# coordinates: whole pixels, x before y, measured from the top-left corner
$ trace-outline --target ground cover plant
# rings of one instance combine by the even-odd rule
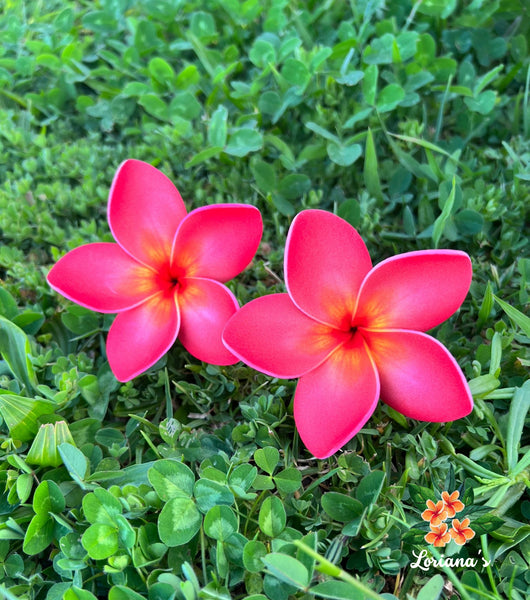
[[[530,449],[527,424],[530,405],[528,289],[530,274],[527,240],[530,168],[530,16],[524,0],[307,2],[280,0],[128,0],[21,2],[5,1],[0,16],[0,595],[5,598],[220,599],[286,600],[290,598],[525,599],[530,593]],[[450,351],[465,375],[475,405],[469,416],[447,423],[412,420],[380,401],[358,434],[327,459],[316,459],[301,442],[293,418],[294,379],[277,379],[241,363],[217,367],[192,357],[179,341],[148,371],[123,384],[114,377],[107,360],[106,339],[115,315],[93,312],[61,297],[45,282],[50,269],[67,252],[88,243],[114,242],[106,218],[108,192],[117,167],[128,157],[152,164],[176,184],[189,212],[208,205],[235,203],[257,206],[263,218],[263,238],[250,266],[226,284],[241,304],[286,291],[283,268],[286,237],[295,216],[308,208],[337,214],[358,230],[375,264],[399,253],[445,248],[468,253],[474,266],[470,290],[457,313],[429,333]]]

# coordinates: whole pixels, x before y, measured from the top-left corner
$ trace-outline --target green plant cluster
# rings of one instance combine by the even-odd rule
[[[527,425],[530,406],[528,287],[530,268],[527,224],[530,189],[530,11],[525,0],[322,0],[50,0],[4,1],[0,10],[0,491],[0,597],[27,599],[196,600],[383,599],[525,600],[530,594],[530,442]],[[45,283],[46,272],[61,255],[85,242],[112,241],[106,220],[106,200],[113,173],[124,158],[140,158],[158,167],[176,183],[189,209],[206,204],[236,201],[258,205],[266,222],[264,237],[253,264],[230,285],[241,303],[283,289],[282,262],[285,238],[292,216],[306,207],[334,211],[358,229],[376,262],[399,252],[439,247],[464,249],[473,260],[473,285],[461,310],[433,333],[460,362],[475,398],[474,413],[454,424],[414,423],[381,403],[366,426],[344,449],[324,462],[310,457],[297,437],[291,412],[295,382],[268,378],[243,365],[216,367],[193,360],[178,344],[147,373],[124,385],[114,379],[105,357],[105,339],[112,317],[93,313],[59,297]],[[425,502],[458,489],[476,536],[463,547],[434,548],[426,544]],[[474,568],[457,563],[421,568],[411,566],[422,549],[433,559],[477,560]]]

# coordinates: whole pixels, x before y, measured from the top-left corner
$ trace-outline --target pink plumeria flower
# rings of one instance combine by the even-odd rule
[[[379,397],[391,407],[411,418],[437,422],[451,421],[469,414],[472,409],[472,398],[464,375],[453,357],[441,343],[423,332],[443,322],[459,308],[469,290],[472,274],[470,258],[462,251],[430,250],[405,253],[383,261],[373,268],[366,246],[355,229],[339,217],[321,210],[304,210],[295,217],[288,234],[285,251],[285,280],[288,293],[265,296],[249,302],[229,320],[222,337],[228,348],[245,363],[259,371],[278,378],[300,378],[294,398],[294,417],[301,438],[311,453],[318,458],[329,457],[354,436],[374,412]]]
[[[127,381],[147,370],[166,353],[178,337],[190,354],[203,361],[219,365],[234,364],[238,360],[222,343],[221,335],[226,322],[239,308],[236,298],[223,283],[240,273],[252,260],[261,238],[262,224],[260,212],[253,206],[241,204],[219,204],[199,208],[187,214],[183,200],[172,182],[153,166],[138,160],[127,160],[118,168],[110,190],[108,206],[108,219],[111,231],[117,243],[91,243],[72,250],[59,260],[49,273],[48,280],[51,287],[67,298],[87,308],[104,313],[118,313],[109,330],[107,342],[107,355],[111,369],[119,381]]]

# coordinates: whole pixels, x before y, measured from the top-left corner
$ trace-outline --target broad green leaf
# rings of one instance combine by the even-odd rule
[[[191,469],[184,464],[174,460],[161,460],[156,462],[148,472],[149,481],[154,488],[161,500],[166,501],[176,497],[191,497],[193,493],[193,489],[195,482],[195,477]]]
[[[296,491],[300,488],[302,480],[302,475],[300,471],[294,467],[289,467],[284,469],[275,475],[273,479],[277,486],[278,490],[286,494],[294,493]]]
[[[249,60],[255,65],[261,68],[266,67],[269,63],[274,64],[276,63],[276,51],[273,45],[269,42],[263,39],[256,39],[249,51]]]
[[[365,75],[362,84],[363,92],[365,103],[371,106],[375,106],[375,101],[377,89],[378,71],[378,67],[374,64],[370,64],[365,70]]]
[[[340,145],[340,139],[335,135],[330,132],[321,126],[313,122],[310,121],[305,123],[305,126],[312,131],[328,140],[328,141],[336,143],[338,145]]]
[[[170,119],[174,122],[179,118],[190,121],[200,116],[203,110],[202,106],[192,93],[186,90],[175,93],[171,101],[169,107],[169,111]]]
[[[262,558],[262,560],[266,567],[267,571],[282,581],[303,590],[307,588],[309,584],[309,575],[307,569],[300,561],[293,557],[282,553],[271,553]]]
[[[257,449],[254,454],[254,460],[257,466],[270,475],[273,473],[280,459],[280,455],[278,450],[274,447],[268,446],[264,448]]]
[[[395,109],[398,105],[405,97],[405,91],[399,84],[389,84],[380,91],[377,97],[376,107],[379,113],[389,112]]]
[[[221,542],[225,542],[233,534],[238,531],[238,518],[232,509],[227,506],[220,505],[218,506],[214,506],[209,510],[204,519],[204,530],[207,536]]]
[[[260,159],[251,161],[250,168],[252,173],[256,181],[257,187],[265,194],[273,192],[277,186],[277,182],[276,173],[273,165]]]
[[[36,514],[60,513],[64,510],[66,505],[64,497],[58,485],[53,480],[45,480],[39,484],[35,491],[33,499],[33,509]]]
[[[362,146],[358,144],[343,145],[342,143],[338,144],[335,142],[331,142],[327,144],[327,152],[330,159],[335,163],[341,166],[351,166],[362,154]]]
[[[224,149],[227,154],[238,157],[242,157],[252,152],[255,152],[261,149],[263,145],[263,136],[259,131],[248,128],[241,128],[234,131],[234,132],[230,137],[228,143]]]
[[[31,354],[31,350],[28,338],[22,329],[4,317],[0,316],[0,353],[8,365],[13,374],[17,379],[26,389],[29,392],[37,387],[38,383],[30,358]]]
[[[194,501],[190,498],[182,497],[173,497],[164,505],[158,519],[158,531],[161,541],[168,546],[172,547],[184,545],[188,542],[198,533],[202,521],[202,517],[196,506]]]
[[[157,95],[153,93],[147,93],[139,97],[138,103],[144,108],[146,112],[154,117],[163,121],[168,121],[170,118],[170,110],[168,105]]]
[[[83,497],[82,504],[84,515],[88,522],[92,524],[98,523],[105,524],[116,527],[116,517],[122,513],[122,506],[119,500],[109,492],[103,488],[97,488],[91,493],[87,494]]]
[[[358,201],[354,197],[346,200],[340,204],[337,212],[338,216],[344,219],[354,227],[358,227],[360,222],[361,216],[361,207]]]
[[[145,597],[141,595],[129,588],[123,585],[118,585],[112,587],[109,592],[108,600],[145,600]]]
[[[311,189],[311,181],[308,176],[304,174],[293,173],[284,177],[278,184],[277,190],[282,197],[288,200],[294,200],[300,197]]]
[[[89,471],[89,467],[87,457],[73,444],[73,439],[69,442],[58,434],[57,437],[57,446],[58,452],[68,472],[74,481],[83,487],[84,487],[83,482]]]
[[[516,388],[510,405],[506,438],[506,460],[509,473],[514,470],[518,461],[518,454],[523,430],[527,413],[530,409],[530,381],[527,381],[522,387]]]
[[[93,595],[90,591],[73,586],[71,588],[65,591],[63,596],[61,600],[97,600],[97,597]]]
[[[482,115],[486,115],[490,113],[495,106],[497,97],[495,92],[492,90],[487,90],[482,92],[475,97],[471,98],[465,97],[464,101],[467,106],[471,111],[476,112]]]
[[[311,593],[316,596],[333,600],[365,600],[365,597],[363,593],[352,585],[342,581],[330,580],[318,584],[311,588]]]
[[[286,523],[286,513],[282,502],[277,496],[268,496],[264,500],[260,509],[258,520],[261,531],[267,536],[273,538],[278,536],[285,529]]]
[[[385,473],[382,471],[373,471],[364,477],[361,478],[355,492],[357,500],[364,506],[368,506],[376,502],[382,490],[385,479]]]
[[[444,585],[444,580],[441,574],[436,574],[420,589],[416,597],[416,600],[438,600],[443,589]]]
[[[23,550],[26,554],[31,555],[38,554],[48,547],[52,542],[54,538],[55,520],[46,513],[37,513],[32,519],[28,526],[24,539]]]
[[[216,505],[232,505],[234,502],[234,496],[228,487],[217,482],[202,478],[195,483],[194,490],[194,494],[199,510],[204,513],[208,512],[210,509]]]
[[[38,419],[44,415],[52,415],[56,407],[52,402],[41,400],[35,400],[17,395],[1,390],[0,393],[0,413],[10,431],[10,436],[14,439],[22,441],[28,441],[33,439],[39,428]]]
[[[266,556],[267,552],[267,549],[264,543],[258,540],[251,540],[246,543],[243,552],[243,563],[246,570],[252,573],[257,573],[263,570],[263,566],[262,558]]]
[[[15,300],[11,294],[4,288],[0,286],[0,316],[4,317],[9,320],[12,320],[18,313],[18,308]]]
[[[170,64],[161,57],[154,57],[149,61],[148,70],[151,77],[155,82],[171,90],[175,82],[176,76],[174,71]]]
[[[288,83],[298,87],[302,90],[306,88],[310,80],[311,75],[305,64],[298,60],[293,58],[289,58],[285,62],[281,70],[281,74]]]
[[[105,559],[111,556],[117,552],[119,548],[117,527],[101,523],[91,524],[82,536],[81,543],[91,558],[95,560]]]
[[[522,313],[518,310],[503,300],[494,295],[493,297],[496,302],[500,305],[503,310],[513,323],[519,327],[527,337],[530,337],[530,318]]]
[[[334,492],[327,492],[322,497],[321,501],[324,511],[334,520],[345,523],[350,521],[361,515],[364,510],[364,506],[360,501],[345,494]]]
[[[194,155],[194,157],[187,162],[184,166],[188,169],[199,164],[219,155],[223,151],[223,147],[211,147],[205,149]]]

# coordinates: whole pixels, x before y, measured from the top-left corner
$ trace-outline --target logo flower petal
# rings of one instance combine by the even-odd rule
[[[178,191],[169,178],[156,168],[142,161],[130,159],[122,163],[116,172],[109,195],[108,214],[109,225],[115,240],[133,257],[147,265],[157,268],[166,263],[171,254],[172,243],[179,224],[186,215],[186,208]]]
[[[92,243],[74,249],[61,258],[50,270],[47,279],[50,286],[67,298],[87,308],[105,313],[119,312],[133,307],[159,291],[155,272],[136,261],[119,246],[113,243]]]
[[[246,268],[251,261],[258,247],[262,234],[263,226],[260,211],[251,205],[233,204],[213,205],[199,208],[193,211],[181,222],[174,241],[172,255],[172,271],[187,276],[210,278],[223,282],[230,280]]]
[[[448,527],[446,523],[443,523],[439,526],[431,526],[431,532],[425,535],[425,540],[429,543],[436,547],[444,547],[451,539],[451,535],[447,531]]]
[[[224,365],[235,364],[239,360],[222,344],[222,331],[230,317],[238,310],[239,304],[230,290],[222,284],[214,280],[194,278],[183,278],[177,294],[181,317],[181,324],[179,339],[188,352],[200,360],[218,365]]]
[[[430,336],[420,332],[397,330],[380,331],[372,330],[362,330],[381,378],[381,399],[396,410],[411,418],[435,422],[443,422],[452,421],[463,417],[470,413],[473,407],[471,394],[463,373],[453,357],[442,344]]]
[[[132,379],[152,366],[166,353],[176,340],[180,324],[179,312],[173,291],[161,292],[134,308],[118,314],[110,328],[107,339],[107,357],[111,368],[117,379],[124,382]]]
[[[298,377],[316,367],[338,346],[350,337],[348,333],[334,329],[310,318],[295,306],[288,294],[271,294],[252,301],[242,307],[228,322],[223,333],[223,339],[228,348],[237,356],[252,367],[271,376],[282,378],[293,378]]]
[[[318,367],[301,377],[297,386],[294,401],[294,414],[296,425],[302,440],[310,452],[318,458],[326,458],[335,452],[355,435],[370,417],[375,409],[379,396],[379,382],[377,373],[360,335],[355,335],[352,339],[341,346]]]
[[[292,299],[303,312],[316,319],[344,330],[349,329],[358,291],[363,280],[371,267],[371,262],[366,246],[356,230],[345,221],[328,212],[320,210],[306,210],[298,214],[293,221],[287,238],[285,252],[285,279],[287,288]]]
[[[423,331],[430,329],[446,320],[459,308],[468,293],[472,276],[471,260],[464,252],[448,250],[427,250],[406,253],[389,258],[376,265],[363,282],[359,296],[358,308],[355,317],[355,324],[380,329],[409,329]]]
[[[452,523],[452,527],[449,532],[456,544],[460,545],[464,545],[467,541],[471,539],[475,536],[475,532],[469,527],[470,522],[470,518],[464,518],[461,523],[458,519],[453,519]]]
[[[423,520],[431,522],[430,523],[431,528],[439,526],[447,517],[447,513],[443,503],[440,499],[436,504],[431,500],[427,500],[426,504],[428,508],[421,515]]]
[[[453,518],[457,512],[459,512],[463,510],[465,506],[459,499],[458,501],[459,494],[458,490],[449,495],[445,490],[442,494],[442,499],[448,515],[448,518]]]

